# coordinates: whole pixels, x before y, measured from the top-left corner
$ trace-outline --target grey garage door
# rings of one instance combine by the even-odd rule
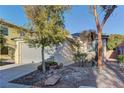
[[[30,63],[35,62],[36,63],[41,61],[42,57],[41,56],[41,52],[40,54],[41,50],[40,48],[31,48],[27,45],[29,44],[24,43],[22,44],[21,53],[21,63]]]

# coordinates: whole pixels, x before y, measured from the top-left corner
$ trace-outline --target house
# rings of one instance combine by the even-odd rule
[[[4,20],[0,20],[0,31],[4,36],[4,37],[6,40],[5,45],[1,50],[0,56],[2,60],[3,58],[5,62],[6,61],[13,62],[17,64],[26,63],[30,63],[36,60],[38,60],[38,63],[41,58],[40,55],[39,51],[40,53],[40,49],[35,49],[29,48],[27,44],[25,44],[21,37],[25,36],[24,35],[24,31],[28,31],[28,30],[24,28],[13,24],[5,21]],[[32,60],[33,59],[35,60]]]
[[[30,48],[27,43],[25,43],[24,39],[23,41],[24,31],[28,32],[30,30],[28,30],[24,28],[13,24],[2,20],[0,20],[0,30],[5,37],[6,39],[6,48],[5,46],[2,50],[1,48],[1,52],[0,56],[5,59],[9,60],[13,60],[14,63],[19,64],[35,63],[40,62],[42,61],[41,52],[41,48]],[[61,45],[57,46],[57,49],[54,48],[56,47],[53,47],[54,51],[51,55],[50,52],[49,54],[50,50],[48,46],[45,50],[45,59],[48,60],[50,59],[50,61],[53,55],[54,57],[54,61],[55,61],[59,63],[63,63],[64,65],[68,65],[74,63],[73,57],[74,51],[73,44],[72,42],[76,39],[80,38],[82,45],[81,51],[86,52],[91,51],[95,51],[94,49],[96,38],[96,33],[93,31],[83,31],[83,32],[70,35],[67,40],[62,43]],[[103,40],[105,44],[105,47],[104,47],[106,50],[106,38],[105,36]]]
[[[30,48],[26,42],[25,44],[25,41],[23,39],[24,34],[23,31],[28,31],[28,30],[24,28],[13,24],[5,21],[4,20],[0,20],[0,28],[1,26],[0,30],[5,37],[6,39],[6,47],[5,49],[1,49],[1,51],[2,51],[0,55],[3,60],[3,58],[10,61],[11,59],[14,63],[19,64],[35,63],[43,61],[40,59],[42,59],[41,54],[41,48]],[[64,65],[68,65],[72,63],[74,63],[73,58],[73,50],[71,48],[71,44],[68,39],[67,41],[66,41],[61,45],[57,47],[58,48],[53,50],[57,50],[53,53],[54,55],[54,60],[58,62],[59,63],[63,63]],[[45,59],[48,60],[50,59],[52,55],[49,53],[47,53],[51,51],[50,50],[48,47],[45,50]],[[70,35],[69,39],[71,40],[74,38]],[[10,51],[10,46],[13,49],[11,50]]]
[[[12,40],[12,38],[17,37],[18,37],[22,34],[18,32],[20,31],[18,30],[22,29],[24,29],[20,27],[10,23],[6,22],[1,19],[0,22],[0,31],[3,36],[4,34],[5,41],[5,45],[1,50],[1,55],[0,53],[1,59],[2,59],[14,61],[15,55],[14,54],[16,46],[16,42]]]

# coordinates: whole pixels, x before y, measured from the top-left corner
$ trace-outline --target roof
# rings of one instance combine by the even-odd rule
[[[80,33],[74,33],[70,35],[74,36],[72,37],[79,37]]]
[[[124,46],[124,42],[123,42],[119,44],[118,47],[123,47]]]
[[[7,22],[1,19],[0,20],[0,24],[10,27],[11,27],[25,31],[29,31],[29,30],[24,28],[20,26],[18,26],[14,24]]]
[[[107,39],[109,36],[110,35],[102,35],[102,38]]]

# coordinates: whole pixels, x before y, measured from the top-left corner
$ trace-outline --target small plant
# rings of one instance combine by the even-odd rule
[[[52,61],[48,61],[50,62],[47,62],[49,66],[58,65],[57,62]]]
[[[124,63],[124,55],[118,55],[117,60],[118,58],[119,63]]]
[[[74,54],[74,58],[73,59],[74,61],[79,63],[79,66],[82,66],[82,61],[84,61],[86,57],[86,53],[82,53],[78,52],[79,53]]]
[[[84,53],[78,53],[74,54],[74,61],[78,61],[85,58],[86,56],[86,54]]]
[[[40,65],[37,67],[37,71],[38,70],[42,71],[42,65]],[[49,70],[49,66],[47,65],[45,65],[46,70]]]
[[[50,68],[50,66],[58,66],[58,63],[53,61],[47,61],[49,62],[45,62],[46,70],[49,70]],[[37,69],[42,71],[42,65],[39,65],[37,68]]]

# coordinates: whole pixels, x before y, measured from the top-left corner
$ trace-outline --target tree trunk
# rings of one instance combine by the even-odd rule
[[[102,29],[100,25],[98,15],[96,9],[96,5],[93,6],[95,19],[98,35],[98,48],[97,46],[98,50],[98,62],[97,62],[99,70],[100,69],[102,69]]]
[[[42,46],[41,54],[42,56],[42,68],[44,74],[46,71],[45,63],[44,56],[44,46]]]
[[[102,30],[100,28],[98,31],[98,68],[101,69],[102,69]]]

